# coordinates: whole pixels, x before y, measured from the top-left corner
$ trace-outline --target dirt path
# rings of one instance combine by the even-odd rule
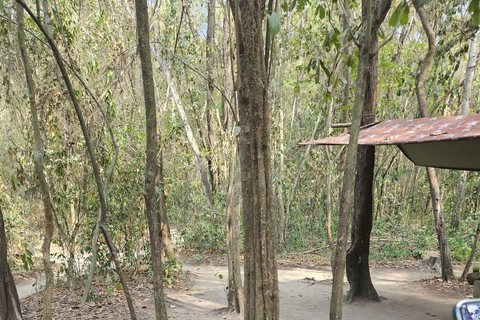
[[[383,319],[452,319],[452,308],[454,304],[465,297],[461,292],[439,292],[425,287],[419,280],[433,278],[434,274],[429,271],[421,271],[405,269],[377,268],[372,268],[372,279],[381,298],[381,302],[356,302],[344,306],[343,318],[360,320]],[[243,319],[235,314],[225,314],[226,292],[226,267],[186,265],[183,269],[190,271],[193,275],[188,285],[189,291],[167,292],[170,302],[168,306],[170,317],[176,319],[193,319],[197,320],[218,319]],[[281,314],[281,319],[328,319],[331,288],[331,271],[326,269],[322,270],[297,269],[279,270],[279,279]],[[219,280],[219,274],[225,277]],[[349,288],[346,284],[345,291]]]
[[[394,320],[399,319],[452,319],[452,308],[454,304],[468,295],[462,288],[455,290],[455,286],[447,286],[436,280],[425,282],[421,279],[434,279],[434,273],[428,270],[406,269],[379,267],[372,267],[371,271],[374,284],[381,298],[381,302],[356,302],[344,306],[343,319],[361,320],[384,319]],[[187,276],[178,285],[165,289],[169,319],[196,320],[227,319],[243,319],[239,314],[226,314],[227,267],[207,263],[199,264],[195,261],[190,260],[182,266]],[[281,314],[281,320],[328,319],[331,288],[331,271],[327,269],[315,269],[292,268],[279,270],[279,279]],[[98,299],[83,306],[79,306],[80,292],[58,291],[54,295],[53,312],[57,319],[67,320],[74,319],[108,319],[125,320],[129,319],[127,308],[121,290],[109,296],[104,294]],[[131,287],[138,319],[150,320],[154,319],[153,294],[148,278],[138,281]],[[25,319],[37,319],[40,315],[41,305],[38,295],[34,295],[22,300]],[[346,283],[345,292],[349,288]],[[96,288],[99,292],[104,289]]]

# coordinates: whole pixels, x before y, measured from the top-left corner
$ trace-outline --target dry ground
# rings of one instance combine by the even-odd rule
[[[408,261],[386,264],[374,264],[371,269],[373,282],[381,298],[381,302],[359,301],[344,306],[343,318],[359,320],[368,319],[452,319],[452,307],[459,300],[472,296],[472,287],[455,282],[444,283],[438,279],[438,274],[432,271],[429,266],[421,261]],[[244,319],[239,315],[226,312],[227,263],[223,257],[209,256],[201,260],[184,255],[182,275],[179,280],[165,288],[166,300],[169,319],[192,319],[199,320],[222,319]],[[316,255],[295,255],[279,261],[279,271],[281,319],[328,319],[331,288],[331,272],[326,260]],[[79,282],[74,290],[70,292],[63,283],[57,286],[54,293],[53,313],[55,319],[130,319],[122,290],[116,290],[114,281],[109,287],[113,290],[110,295],[103,279],[95,285],[96,299],[84,305],[80,305],[83,283]],[[129,275],[130,284],[138,319],[154,319],[153,294],[148,270]],[[21,300],[24,319],[41,319],[42,302],[40,294],[33,294]],[[344,289],[348,291],[348,283]]]

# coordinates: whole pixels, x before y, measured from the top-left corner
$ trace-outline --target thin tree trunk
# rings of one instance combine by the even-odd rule
[[[184,109],[172,77],[161,54],[157,44],[153,44],[150,49],[160,66],[163,74],[169,85],[174,102],[183,124],[185,133],[194,157],[195,162],[198,170],[202,187],[208,206],[213,206],[213,195],[210,183],[208,179],[208,173],[200,153],[200,150],[194,136]]]
[[[161,242],[163,246],[162,255],[162,262],[164,257],[165,257],[167,261],[177,264],[177,259],[172,241],[166,208],[164,183],[163,166],[163,147],[158,153],[158,157],[157,180],[156,182],[159,190],[159,194],[157,200],[157,207],[161,232],[160,230],[161,238]],[[157,140],[161,141],[160,136]]]
[[[356,83],[357,87],[355,93],[354,107],[352,117],[352,123],[348,147],[347,147],[342,191],[340,198],[337,229],[337,238],[332,267],[333,277],[332,292],[330,306],[330,320],[338,320],[342,319],[343,294],[343,286],[345,267],[345,261],[348,237],[348,230],[350,222],[350,213],[352,209],[352,195],[354,178],[355,162],[356,162],[358,139],[364,96],[362,88],[365,84],[365,71],[367,64],[366,58],[358,60],[358,74]]]
[[[461,107],[460,105],[462,115],[468,115],[470,111],[470,99],[473,83],[473,81],[477,66],[478,50],[479,41],[480,37],[480,30],[477,30],[475,36],[472,40],[470,47],[469,57],[465,77],[463,84],[464,91],[463,93]]]
[[[7,242],[3,214],[0,206],[0,307],[0,320],[22,320],[21,309],[17,291],[15,284],[7,259]]]
[[[34,160],[36,172],[39,180],[42,194],[44,209],[44,241],[42,246],[43,262],[45,273],[45,289],[43,293],[43,304],[42,319],[52,319],[52,314],[51,308],[52,302],[52,298],[54,283],[54,276],[50,258],[50,247],[53,235],[53,207],[51,202],[49,189],[44,172],[43,160],[44,152],[36,106],[34,83],[32,76],[32,72],[25,44],[25,35],[23,27],[24,21],[23,8],[17,3],[17,16],[18,38],[19,46],[25,71],[31,115],[32,124],[34,132],[35,150]]]
[[[356,173],[354,192],[354,211],[351,234],[352,238],[352,243],[346,254],[346,270],[350,288],[346,297],[349,303],[360,297],[375,301],[379,300],[378,294],[373,286],[369,270],[369,255],[370,237],[373,221],[373,189],[375,157],[375,146],[359,146],[357,150]],[[372,27],[369,42],[362,42],[358,55],[365,55],[368,64],[365,77],[363,109],[361,125],[366,125],[375,122],[375,112],[378,76],[378,30],[383,22],[390,7],[391,1],[384,1],[382,11],[375,12],[371,18]],[[363,21],[368,23],[366,15],[369,10],[373,10],[374,4],[364,0],[362,4]]]
[[[144,104],[146,115],[146,134],[147,138],[146,155],[145,188],[145,212],[148,220],[151,248],[153,278],[154,290],[154,300],[156,316],[156,320],[167,320],[167,314],[164,297],[163,286],[163,273],[161,257],[162,245],[162,233],[159,215],[157,209],[156,183],[155,182],[157,174],[162,174],[157,167],[158,166],[157,159],[157,125],[156,114],[155,91],[153,76],[149,35],[148,11],[147,0],[135,0],[135,10],[137,29],[138,50],[141,63],[141,71],[143,90]],[[164,207],[159,210],[164,210]]]
[[[72,85],[59,51],[51,37],[48,34],[40,21],[35,16],[30,9],[26,6],[24,2],[20,0],[16,0],[27,12],[32,19],[46,38],[52,50],[68,91],[78,119],[80,123],[90,157],[91,163],[95,178],[101,208],[100,217],[100,230],[101,230],[111,254],[125,294],[130,313],[132,319],[136,319],[135,313],[131,297],[125,278],[122,268],[117,257],[117,251],[112,241],[106,225],[106,213],[107,211],[105,197],[103,186],[100,176],[100,172],[89,133],[80,107]]]
[[[208,0],[208,17],[207,24],[206,47],[206,72],[207,76],[206,97],[207,134],[208,145],[207,146],[211,154],[206,157],[208,166],[212,193],[215,193],[215,190],[218,183],[218,171],[216,167],[216,154],[217,140],[216,135],[217,133],[215,117],[216,112],[212,95],[214,90],[213,84],[214,56],[213,51],[215,43],[215,0]]]
[[[462,102],[460,107],[462,115],[468,115],[470,112],[470,99],[472,88],[474,75],[477,67],[476,62],[478,55],[478,44],[480,36],[480,30],[478,30],[475,35],[475,36],[471,42],[468,62],[467,64],[467,68],[463,85],[464,90],[462,98]],[[452,226],[461,232],[462,213],[465,195],[465,188],[467,177],[467,172],[463,171],[460,177],[460,180],[457,189],[456,206],[455,204],[456,212]]]
[[[239,313],[243,312],[244,302],[244,295],[241,275],[240,252],[240,230],[241,208],[241,173],[239,160],[235,150],[232,154],[232,158],[231,171],[234,172],[231,179],[227,203],[227,222],[226,226],[227,242],[228,270],[228,292],[227,296],[228,304],[228,310],[231,311],[235,310]]]
[[[278,235],[279,241],[281,245],[285,245],[286,236],[285,235],[285,209],[283,185],[284,178],[285,164],[285,160],[284,154],[285,150],[284,141],[284,81],[285,70],[286,50],[284,46],[284,41],[281,44],[281,54],[282,56],[280,64],[280,71],[279,98],[280,102],[279,109],[279,175],[279,181],[277,185],[278,195],[279,216],[278,219]],[[289,28],[289,13],[287,13],[286,21],[286,25],[285,32],[288,32]]]
[[[332,166],[332,162],[330,154],[331,150],[330,146],[325,146],[325,151],[327,159],[326,189],[326,219],[327,239],[329,247],[333,252],[334,246],[331,231],[331,225],[332,207],[333,207],[331,199],[332,188],[331,184],[332,176],[331,168]],[[333,116],[333,98],[328,105],[327,118],[325,126],[325,136],[329,136],[331,132],[331,128]],[[340,63],[340,65],[343,65],[343,59]],[[334,96],[334,92],[332,92],[332,96]],[[331,90],[333,91],[333,87]]]
[[[430,186],[430,190],[434,212],[437,235],[442,263],[442,280],[447,281],[454,277],[447,237],[446,236],[446,229],[440,194],[440,190],[437,179],[435,168],[426,167]],[[420,6],[418,0],[413,0],[412,2],[418,15],[419,15],[422,25],[428,39],[428,51],[423,62],[421,70],[416,77],[416,89],[417,99],[419,106],[421,117],[428,117],[427,100],[425,90],[425,81],[428,68],[432,61],[435,54],[436,48],[435,34],[430,25],[428,19],[427,14],[423,6]]]
[[[345,66],[343,58],[342,60],[342,65],[340,69],[343,73],[344,84],[342,88],[342,107],[343,109],[341,117],[343,123],[346,123],[348,118],[348,108],[350,92],[350,87],[351,83],[350,77],[349,68]],[[349,41],[348,39],[349,35],[348,30],[348,22],[350,18],[350,11],[348,6],[346,6],[342,16],[343,31],[342,42],[343,46],[347,45]],[[331,226],[331,215],[329,218],[327,210],[327,236],[332,254],[331,264],[333,265],[333,260],[334,246],[332,237]],[[345,167],[346,155],[346,149],[344,148],[340,151],[339,176],[339,181],[343,181],[343,176]],[[340,183],[339,195],[342,193],[341,189],[343,184]],[[346,48],[346,54],[348,55],[350,50],[349,48]],[[329,167],[329,172],[326,174],[331,174],[331,168]],[[344,128],[343,132],[347,132],[347,128]]]
[[[475,257],[480,237],[480,221],[479,223],[476,230],[474,240],[469,258],[461,275],[459,279],[460,283],[466,281],[467,276],[469,272],[472,262]]]
[[[358,56],[358,68],[352,119],[352,126],[347,150],[343,185],[339,208],[337,240],[337,246],[334,256],[332,293],[330,307],[330,320],[334,320],[342,319],[343,291],[343,280],[345,269],[346,247],[347,247],[348,231],[352,201],[352,192],[354,180],[355,164],[357,161],[357,152],[359,129],[362,119],[363,108],[367,98],[368,74],[372,54],[378,54],[372,51],[372,41],[375,41],[372,36],[376,37],[377,31],[384,19],[391,6],[391,1],[380,1],[374,6],[372,0],[366,0],[362,2],[362,13],[366,27],[363,36],[358,42],[360,44]]]
[[[462,219],[463,213],[463,208],[465,196],[465,192],[467,176],[467,171],[462,171],[458,183],[456,190],[455,211],[454,216],[451,227],[455,229],[457,229],[457,231],[461,232]]]
[[[230,111],[229,105],[236,105],[234,86],[234,72],[233,68],[234,66],[232,44],[232,34],[231,11],[230,5],[228,1],[225,1],[224,10],[223,51],[224,49],[223,57],[225,73],[223,79],[223,87],[225,96],[222,96],[223,120],[223,126],[224,132],[231,132],[232,124],[237,122],[237,119],[233,118],[236,116]]]

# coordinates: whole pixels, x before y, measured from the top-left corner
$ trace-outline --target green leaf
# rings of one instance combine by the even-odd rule
[[[292,0],[290,4],[289,9],[288,11],[292,11],[295,6],[296,6],[297,0]]]
[[[410,10],[409,6],[407,5],[406,5],[400,18],[400,25],[404,25],[408,24],[408,18]]]
[[[295,84],[294,89],[294,93],[300,93],[300,86],[297,84]]]
[[[471,1],[468,7],[468,11],[469,13],[473,13],[478,9],[479,5],[479,0],[471,0]],[[472,19],[473,21],[473,16]]]
[[[402,2],[397,7],[393,13],[389,20],[389,26],[394,27],[398,25],[396,24],[404,25],[408,23],[409,6]]]
[[[380,27],[378,30],[378,32],[377,32],[379,37],[381,38],[379,39],[383,39],[381,40],[385,39],[385,34],[383,28]]]
[[[115,287],[117,291],[118,290],[122,290],[123,288],[121,283],[117,283]]]
[[[324,19],[325,17],[325,10],[324,6],[320,4],[320,5],[317,6],[316,13],[315,13],[320,19]]]
[[[284,12],[288,12],[289,10],[289,5],[288,1],[284,1],[282,5],[282,9]]]
[[[480,23],[480,8],[477,8],[472,16],[472,24],[476,26],[478,26]]]
[[[268,15],[268,19],[270,30],[271,36],[274,37],[279,31],[280,23],[279,14],[275,12],[270,15]]]
[[[113,291],[112,288],[108,288],[107,291],[107,295],[111,295]]]
[[[324,63],[320,58],[319,61],[319,62],[323,70],[327,76],[328,77],[330,77],[331,73],[330,72]]]

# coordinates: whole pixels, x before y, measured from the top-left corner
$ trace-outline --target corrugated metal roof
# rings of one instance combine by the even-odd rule
[[[480,114],[473,114],[464,116],[436,117],[427,118],[387,120],[365,126],[361,128],[359,135],[359,145],[400,145],[439,142],[448,141],[480,139]],[[348,144],[349,136],[348,132],[339,135],[308,142],[298,143],[301,145],[344,145]]]

